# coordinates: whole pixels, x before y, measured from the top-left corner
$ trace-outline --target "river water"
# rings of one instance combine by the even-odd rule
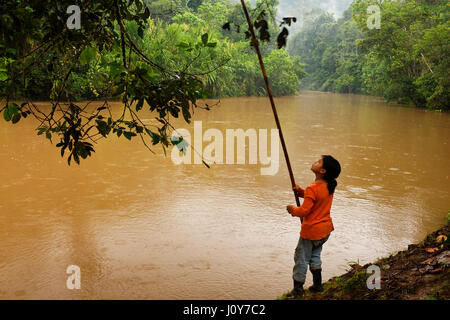
[[[173,164],[170,150],[165,157],[159,145],[153,148],[157,154],[149,153],[137,136],[131,141],[114,136],[98,141],[93,156],[69,167],[54,145],[60,141],[53,137],[53,145],[43,136],[36,136],[37,120],[28,118],[15,125],[0,120],[0,299],[274,299],[291,288],[294,250],[299,236],[300,222],[285,211],[286,205],[295,203],[285,162],[280,147],[278,171],[273,175],[261,175],[262,164],[213,164],[210,169],[201,164]],[[324,281],[345,272],[351,260],[364,264],[403,249],[443,225],[450,207],[450,114],[428,112],[424,110],[389,105],[374,97],[313,92],[304,92],[298,96],[275,99],[297,184],[305,187],[315,179],[310,165],[323,154],[332,154],[343,165],[331,210],[335,229],[322,252]],[[268,98],[226,98],[210,111],[197,109],[193,119],[201,122],[203,132],[212,128],[222,132],[225,146],[225,129],[268,129],[276,128]],[[81,289],[69,290],[66,286],[68,265],[80,266]],[[184,128],[194,135],[194,125],[177,121],[175,128]],[[151,113],[141,112],[139,117],[151,125]],[[120,103],[112,103],[114,115],[121,116]],[[308,272],[307,285],[313,282]]]

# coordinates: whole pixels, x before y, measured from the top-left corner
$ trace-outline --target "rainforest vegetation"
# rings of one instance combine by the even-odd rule
[[[135,21],[127,21],[125,26],[136,45],[149,59],[165,69],[178,70],[201,75],[210,98],[233,96],[265,96],[265,87],[257,57],[243,31],[237,33],[247,25],[240,2],[233,3],[228,0],[159,0],[157,1],[139,1],[147,6],[149,15],[146,26],[141,26]],[[112,69],[120,74],[121,46],[115,46],[101,51],[89,46],[79,56],[80,65],[75,66],[67,81],[68,98],[74,100],[96,99],[113,96],[103,76]],[[278,50],[273,42],[260,44],[267,70],[270,74],[273,93],[277,96],[295,94],[305,73],[299,57],[289,55],[285,49]],[[25,96],[48,101],[55,82],[51,75],[55,70],[56,52],[47,52],[42,56],[26,79],[26,86],[22,87],[1,86],[1,96],[9,94],[11,98],[19,98]],[[263,9],[269,26],[269,32],[274,40],[280,31],[278,25],[280,20],[275,17],[278,0],[259,0],[253,7],[249,4],[253,20]],[[3,13],[10,11],[8,15],[3,16],[4,22],[10,22],[9,31],[14,28],[14,18],[21,19],[20,15],[28,14],[31,21],[37,13],[35,8],[25,5],[28,1],[9,1],[23,4],[15,10],[4,8]],[[1,59],[0,80],[7,79],[7,65],[17,57],[6,52]],[[68,17],[63,4],[56,3],[54,10],[61,13],[59,21],[47,23],[59,23],[64,26]],[[207,47],[200,51],[201,36],[207,34]],[[222,28],[227,21],[231,23],[230,31]],[[43,25],[41,30],[33,30],[44,34],[48,26]],[[116,23],[110,26],[117,31],[121,27]],[[62,63],[58,73],[68,66]],[[82,16],[82,25],[89,16]],[[28,49],[33,48],[37,43],[30,43]],[[8,50],[2,41],[1,49]],[[2,34],[7,39],[9,34]]]
[[[326,12],[319,15],[291,39],[288,48],[291,56],[299,56],[309,76],[304,80],[303,87],[308,89],[346,93],[359,93],[384,97],[388,100],[433,109],[450,110],[449,84],[450,26],[447,0],[411,0],[399,1],[389,0],[383,1],[355,0],[339,19]],[[380,17],[379,28],[370,28],[368,8],[371,4],[379,7]]]
[[[170,145],[170,117],[182,117],[189,123],[198,99],[247,96],[266,96],[266,90],[254,46],[240,0],[81,0],[75,7],[72,0],[7,0],[0,3],[0,112],[5,120],[15,123],[31,114],[42,122],[36,130],[50,140],[54,134],[60,137],[61,156],[69,149],[69,165],[72,156],[76,162],[91,155],[93,136],[107,137],[111,132],[129,139],[138,135],[148,135],[154,144]],[[449,40],[450,26],[447,0],[354,0],[346,10],[349,0],[324,0],[319,7],[313,0],[256,0],[246,4],[258,35],[260,47],[274,96],[294,95],[303,89],[382,96],[387,100],[435,110],[449,110]],[[102,114],[111,99],[123,101],[124,112],[118,120]],[[144,106],[154,113],[159,125],[150,130],[140,120],[137,114]],[[104,104],[92,113],[79,106],[78,101],[103,100]],[[50,101],[51,113],[44,113],[34,104],[36,100]],[[79,27],[73,24],[79,10]],[[95,127],[97,132],[92,136],[87,133]],[[127,111],[132,120],[124,119]]]
[[[293,23],[287,49],[277,49],[273,42],[261,44],[274,95],[279,96],[296,94],[299,88],[344,93],[357,93],[382,96],[388,100],[434,109],[449,110],[449,34],[448,3],[444,0],[408,0],[404,1],[356,0],[317,1],[305,0],[294,1],[258,0],[247,5],[254,10],[252,19],[264,8],[267,18],[270,34],[274,38],[279,31],[281,16],[297,16],[297,22]],[[148,8],[148,24],[143,27],[132,21],[126,21],[127,29],[145,55],[163,67],[174,69],[182,68],[194,73],[204,74],[203,80],[208,90],[207,96],[213,98],[236,96],[265,96],[265,89],[256,55],[243,33],[237,31],[246,24],[240,1],[221,0],[146,0],[129,2],[140,2]],[[112,96],[102,79],[105,69],[111,67],[110,61],[120,62],[120,46],[101,52],[88,47],[79,58],[81,65],[75,67],[67,82],[69,98],[75,100],[97,99]],[[10,98],[31,97],[35,99],[48,100],[55,82],[51,75],[54,70],[55,52],[44,54],[32,69],[23,88],[2,85],[0,89],[1,96],[9,94]],[[0,65],[0,80],[5,81],[12,69],[7,66],[16,58],[6,46],[8,34],[19,20],[29,16],[29,25],[37,13],[34,1],[8,1],[2,5],[2,35]],[[371,5],[380,7],[380,29],[369,29],[367,21],[370,15],[366,9]],[[199,53],[194,48],[201,36],[206,33],[209,37],[211,47]],[[64,23],[68,15],[63,4],[57,4],[52,10],[61,12],[60,21],[46,21],[46,23]],[[231,31],[222,28],[225,23],[231,21]],[[119,25],[115,22],[111,27],[119,30]],[[49,26],[41,25],[43,34]],[[83,16],[84,22],[90,16]]]

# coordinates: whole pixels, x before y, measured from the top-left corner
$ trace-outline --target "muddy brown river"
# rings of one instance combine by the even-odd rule
[[[42,135],[36,136],[37,120],[28,118],[15,125],[0,119],[0,299],[274,299],[291,288],[294,250],[299,236],[300,222],[285,211],[286,205],[295,203],[285,162],[280,148],[276,174],[261,175],[262,162],[251,164],[247,155],[245,164],[225,163],[226,153],[225,141],[227,129],[266,129],[270,140],[270,129],[276,128],[268,98],[225,98],[210,111],[196,110],[193,120],[201,121],[203,135],[209,128],[223,134],[223,164],[213,164],[210,169],[201,164],[175,164],[171,157],[171,147],[166,157],[159,146],[154,147],[156,155],[149,152],[138,137],[130,141],[122,136],[99,140],[92,157],[69,166],[55,145],[60,140],[53,138],[53,145]],[[331,212],[335,228],[322,253],[324,281],[345,272],[351,260],[364,264],[403,249],[444,224],[450,207],[450,114],[429,112],[425,110],[389,105],[374,97],[313,92],[304,92],[298,96],[275,99],[297,184],[305,187],[315,179],[309,167],[321,154],[332,154],[343,165]],[[71,265],[79,266],[81,288],[72,290],[67,288],[67,267]],[[194,136],[194,125],[178,121],[175,128],[184,128]],[[140,117],[151,124],[152,114],[141,111]],[[112,103],[116,117],[121,114],[120,103]],[[313,282],[308,273],[306,286]],[[203,151],[208,143],[203,141]]]

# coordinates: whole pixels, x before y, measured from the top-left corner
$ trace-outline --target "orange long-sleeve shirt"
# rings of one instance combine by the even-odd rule
[[[330,213],[333,198],[333,194],[330,195],[327,187],[327,183],[323,182],[314,182],[304,190],[302,188],[298,193],[300,197],[304,198],[303,204],[299,207],[295,207],[291,215],[303,218],[300,235],[302,238],[312,240],[318,240],[323,238],[330,234],[334,229]]]

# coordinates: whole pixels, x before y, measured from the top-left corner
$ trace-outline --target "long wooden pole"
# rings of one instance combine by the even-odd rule
[[[244,0],[240,0],[249,26],[249,28],[252,38],[253,43],[256,50],[261,68],[266,86],[275,120],[278,130],[280,139],[282,146],[288,169],[292,186],[292,189],[296,185],[293,173],[289,159],[286,146],[282,132],[281,127],[274,102],[271,90],[264,65],[261,53],[259,47],[258,41],[255,35],[253,25],[249,16]],[[297,206],[300,206],[300,203],[298,195],[296,191],[294,191],[294,194]]]

